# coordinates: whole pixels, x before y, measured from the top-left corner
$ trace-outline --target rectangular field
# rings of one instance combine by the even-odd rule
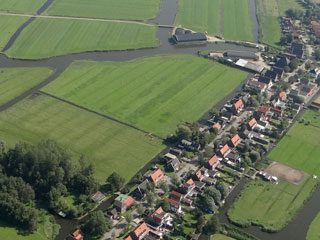
[[[26,17],[22,17],[8,16],[0,15],[0,33],[1,31],[0,38],[0,53],[2,50],[8,42],[11,37],[16,31],[28,18]]]
[[[253,28],[250,11],[249,0],[205,0],[201,1],[193,0],[178,0],[178,11],[176,19],[176,23],[190,29],[203,32],[207,31],[211,35],[222,35],[224,38],[234,40],[246,40],[251,41],[254,39]]]
[[[228,215],[232,221],[239,224],[252,223],[261,226],[265,229],[272,231],[277,231],[282,229],[297,213],[303,205],[304,201],[310,197],[313,190],[317,183],[317,180],[312,179],[309,175],[300,185],[293,184],[282,180],[278,184],[274,184],[260,180],[251,181],[246,187],[239,198],[228,211]]]
[[[115,50],[121,50],[142,48],[159,46],[159,41],[156,36],[157,31],[157,27],[145,26],[136,24],[98,21],[61,19],[43,19],[37,19],[33,22],[23,31],[14,44],[6,53],[9,57],[28,59],[34,59],[45,58],[53,56],[90,51]]]
[[[115,171],[128,180],[140,169],[158,153],[164,148],[160,140],[146,136],[145,134],[136,130],[60,101],[46,96],[41,95],[39,96],[32,96],[5,111],[0,113],[0,132],[1,140],[4,140],[8,146],[12,146],[19,141],[25,141],[31,143],[36,143],[43,139],[53,139],[63,146],[71,150],[75,155],[75,160],[77,160],[81,154],[84,154],[88,160],[94,163],[96,171],[96,177],[100,183],[104,183],[109,174]]]
[[[281,162],[304,171],[308,172],[309,174],[313,174],[320,175],[320,163],[319,159],[320,153],[320,114],[313,111],[309,110],[301,117],[304,119],[304,123],[297,122],[280,142],[274,150],[270,153],[269,158],[275,161]],[[310,122],[310,125],[306,125],[307,122]]]
[[[18,13],[31,13],[29,14],[36,13],[36,12],[46,1],[47,0],[0,0],[0,11],[4,11]]]
[[[49,68],[0,68],[0,105],[6,103],[33,87],[47,78],[53,73],[53,70]]]
[[[146,20],[154,18],[159,14],[161,0],[55,0],[46,12],[47,15],[68,16],[92,17],[97,18],[117,19],[136,20]]]
[[[103,62],[81,61],[75,62],[56,80],[44,88],[44,91],[88,108],[115,118],[165,138],[169,133],[174,133],[178,124],[186,122],[193,122],[199,119],[204,113],[230,93],[247,77],[247,73],[204,59],[190,55],[159,55],[152,57],[147,57],[125,62]]]

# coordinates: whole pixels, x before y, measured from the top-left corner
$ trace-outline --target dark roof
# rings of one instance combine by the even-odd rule
[[[279,77],[280,75],[280,78],[283,74],[283,69],[277,67],[273,67],[272,70],[272,71],[277,73]]]
[[[264,76],[260,76],[258,80],[260,82],[264,83],[265,84],[269,84],[272,80],[269,78]]]
[[[275,67],[282,68],[286,67],[289,63],[289,61],[286,57],[282,56],[277,62],[275,65]]]
[[[276,79],[277,75],[277,73],[273,71],[269,70],[268,69],[264,75],[266,75],[264,76],[270,78],[274,80]]]
[[[292,42],[291,49],[291,53],[295,55],[297,56],[295,57],[302,58],[303,52],[303,44],[293,43]]]
[[[252,59],[257,59],[258,57],[254,52],[250,52],[238,51],[228,50],[226,53],[228,57],[235,57],[239,58]]]
[[[181,28],[177,28],[175,32],[175,34],[185,34],[185,30]]]
[[[177,42],[181,42],[198,41],[206,41],[207,39],[206,35],[203,33],[192,33],[188,34],[175,34],[174,37]]]

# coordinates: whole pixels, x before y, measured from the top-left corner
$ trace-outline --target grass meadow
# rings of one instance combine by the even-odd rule
[[[276,161],[281,162],[309,173],[309,174],[313,174],[320,175],[320,163],[319,159],[320,153],[320,117],[319,113],[309,110],[301,117],[304,119],[304,123],[296,122],[294,126],[290,130],[283,138],[277,146],[269,155],[269,159]],[[305,124],[310,120],[310,126]]]
[[[211,240],[234,240],[234,239],[225,235],[221,234],[215,234],[211,236],[210,239]]]
[[[260,180],[256,180],[249,182],[243,191],[240,198],[235,202],[229,210],[228,213],[229,218],[234,222],[240,224],[252,223],[261,226],[265,229],[272,231],[279,231],[291,220],[292,220],[299,210],[303,205],[304,201],[310,197],[314,188],[318,181],[313,179],[309,175],[299,186],[285,181],[280,180],[278,184],[274,184]]]
[[[222,35],[225,39],[240,40],[254,41],[253,25],[250,12],[249,0],[205,0],[201,1],[193,0],[178,0],[178,11],[176,19],[176,23],[190,29],[203,32],[207,31],[211,35]]]
[[[2,50],[8,42],[11,37],[16,31],[28,18],[26,17],[20,17],[8,16],[0,15],[0,33],[1,31],[0,38],[0,53]],[[1,5],[1,0],[0,1],[0,7]]]
[[[36,85],[44,80],[52,74],[53,70],[49,68],[0,68],[0,105],[1,105],[13,99]]]
[[[319,240],[320,238],[320,214],[319,212],[316,218],[315,218],[310,226],[308,231],[306,240]]]
[[[144,133],[78,108],[68,104],[43,95],[37,96],[33,96],[0,113],[0,133],[1,139],[5,141],[8,147],[12,146],[19,141],[25,141],[31,143],[36,143],[43,139],[53,139],[63,146],[71,150],[74,155],[76,161],[83,153],[88,160],[94,163],[96,171],[96,178],[100,183],[104,183],[106,178],[114,171],[118,172],[123,177],[128,180],[140,169],[164,148],[160,140],[146,136]]]
[[[186,122],[193,122],[199,119],[204,113],[230,93],[247,77],[247,73],[204,59],[190,55],[159,55],[151,57],[147,57],[125,62],[104,62],[82,61],[75,62],[56,80],[44,88],[44,91],[88,108],[115,118],[165,138],[169,133],[174,133],[178,124]]]
[[[34,59],[47,58],[52,56],[63,55],[88,51],[114,50],[137,49],[135,48],[155,47],[159,45],[159,41],[156,36],[157,28],[153,27],[127,23],[105,22],[81,20],[51,19],[36,19],[23,31],[11,48],[6,51],[6,56],[25,59]]]
[[[161,0],[55,0],[46,12],[47,15],[68,16],[92,17],[97,18],[117,19],[136,20],[147,20],[155,17],[159,14]]]
[[[0,11],[4,11],[18,13],[31,13],[29,14],[36,13],[36,12],[46,1],[47,0],[0,0]],[[0,21],[1,23],[1,19]]]

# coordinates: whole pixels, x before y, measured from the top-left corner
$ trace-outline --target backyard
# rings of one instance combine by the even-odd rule
[[[278,184],[274,184],[260,180],[256,180],[249,182],[239,198],[228,211],[228,215],[231,220],[232,221],[240,225],[247,226],[251,224],[258,225],[269,231],[279,231],[294,217],[303,205],[304,201],[310,197],[315,186],[318,182],[309,176],[299,185],[280,180]]]
[[[191,0],[178,0],[178,11],[176,19],[176,23],[190,29],[203,32],[207,31],[209,35],[220,35],[227,39],[236,40],[245,40],[252,41],[254,40],[253,27],[250,11],[249,0],[212,0],[214,1],[206,0],[201,1]]]
[[[245,80],[248,74],[242,71],[236,70],[214,62],[190,55],[160,55],[152,57],[147,57],[125,62],[103,62],[81,61],[75,62],[56,80],[44,88],[44,91],[85,107],[107,115],[137,127],[165,138],[169,134],[174,132],[180,123],[196,121],[212,107],[235,89],[241,82]]]
[[[105,22],[82,20],[60,19],[37,19],[24,29],[24,30],[13,45],[5,54],[10,57],[26,59],[34,59],[47,58],[52,56],[63,55],[88,51],[117,50],[121,50],[152,47],[159,46],[159,41],[156,36],[157,28],[152,26],[145,26],[136,24],[112,22]]]
[[[161,0],[93,0],[55,0],[52,4],[48,9],[45,14],[49,15],[68,16],[92,17],[97,18],[117,19],[136,20],[144,20],[154,18],[159,14]]]
[[[96,170],[96,178],[100,183],[104,183],[106,179],[113,171],[117,172],[127,180],[129,180],[140,169],[164,148],[160,140],[147,136],[143,133],[136,130],[65,103],[46,96],[35,94],[7,110],[0,113],[0,131],[1,139],[6,142],[7,147],[13,146],[19,141],[25,141],[31,143],[36,143],[43,139],[52,139],[70,150],[74,155],[75,161],[77,161],[81,154],[85,155],[88,161],[93,162]]]
[[[49,68],[0,68],[0,105],[6,103],[33,87],[47,78],[53,73],[53,70]]]

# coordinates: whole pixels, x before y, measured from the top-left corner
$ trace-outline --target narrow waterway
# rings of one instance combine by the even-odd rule
[[[254,38],[254,42],[258,43],[259,41],[259,24],[257,16],[256,1],[257,0],[249,0],[250,10],[251,17],[253,25]]]

